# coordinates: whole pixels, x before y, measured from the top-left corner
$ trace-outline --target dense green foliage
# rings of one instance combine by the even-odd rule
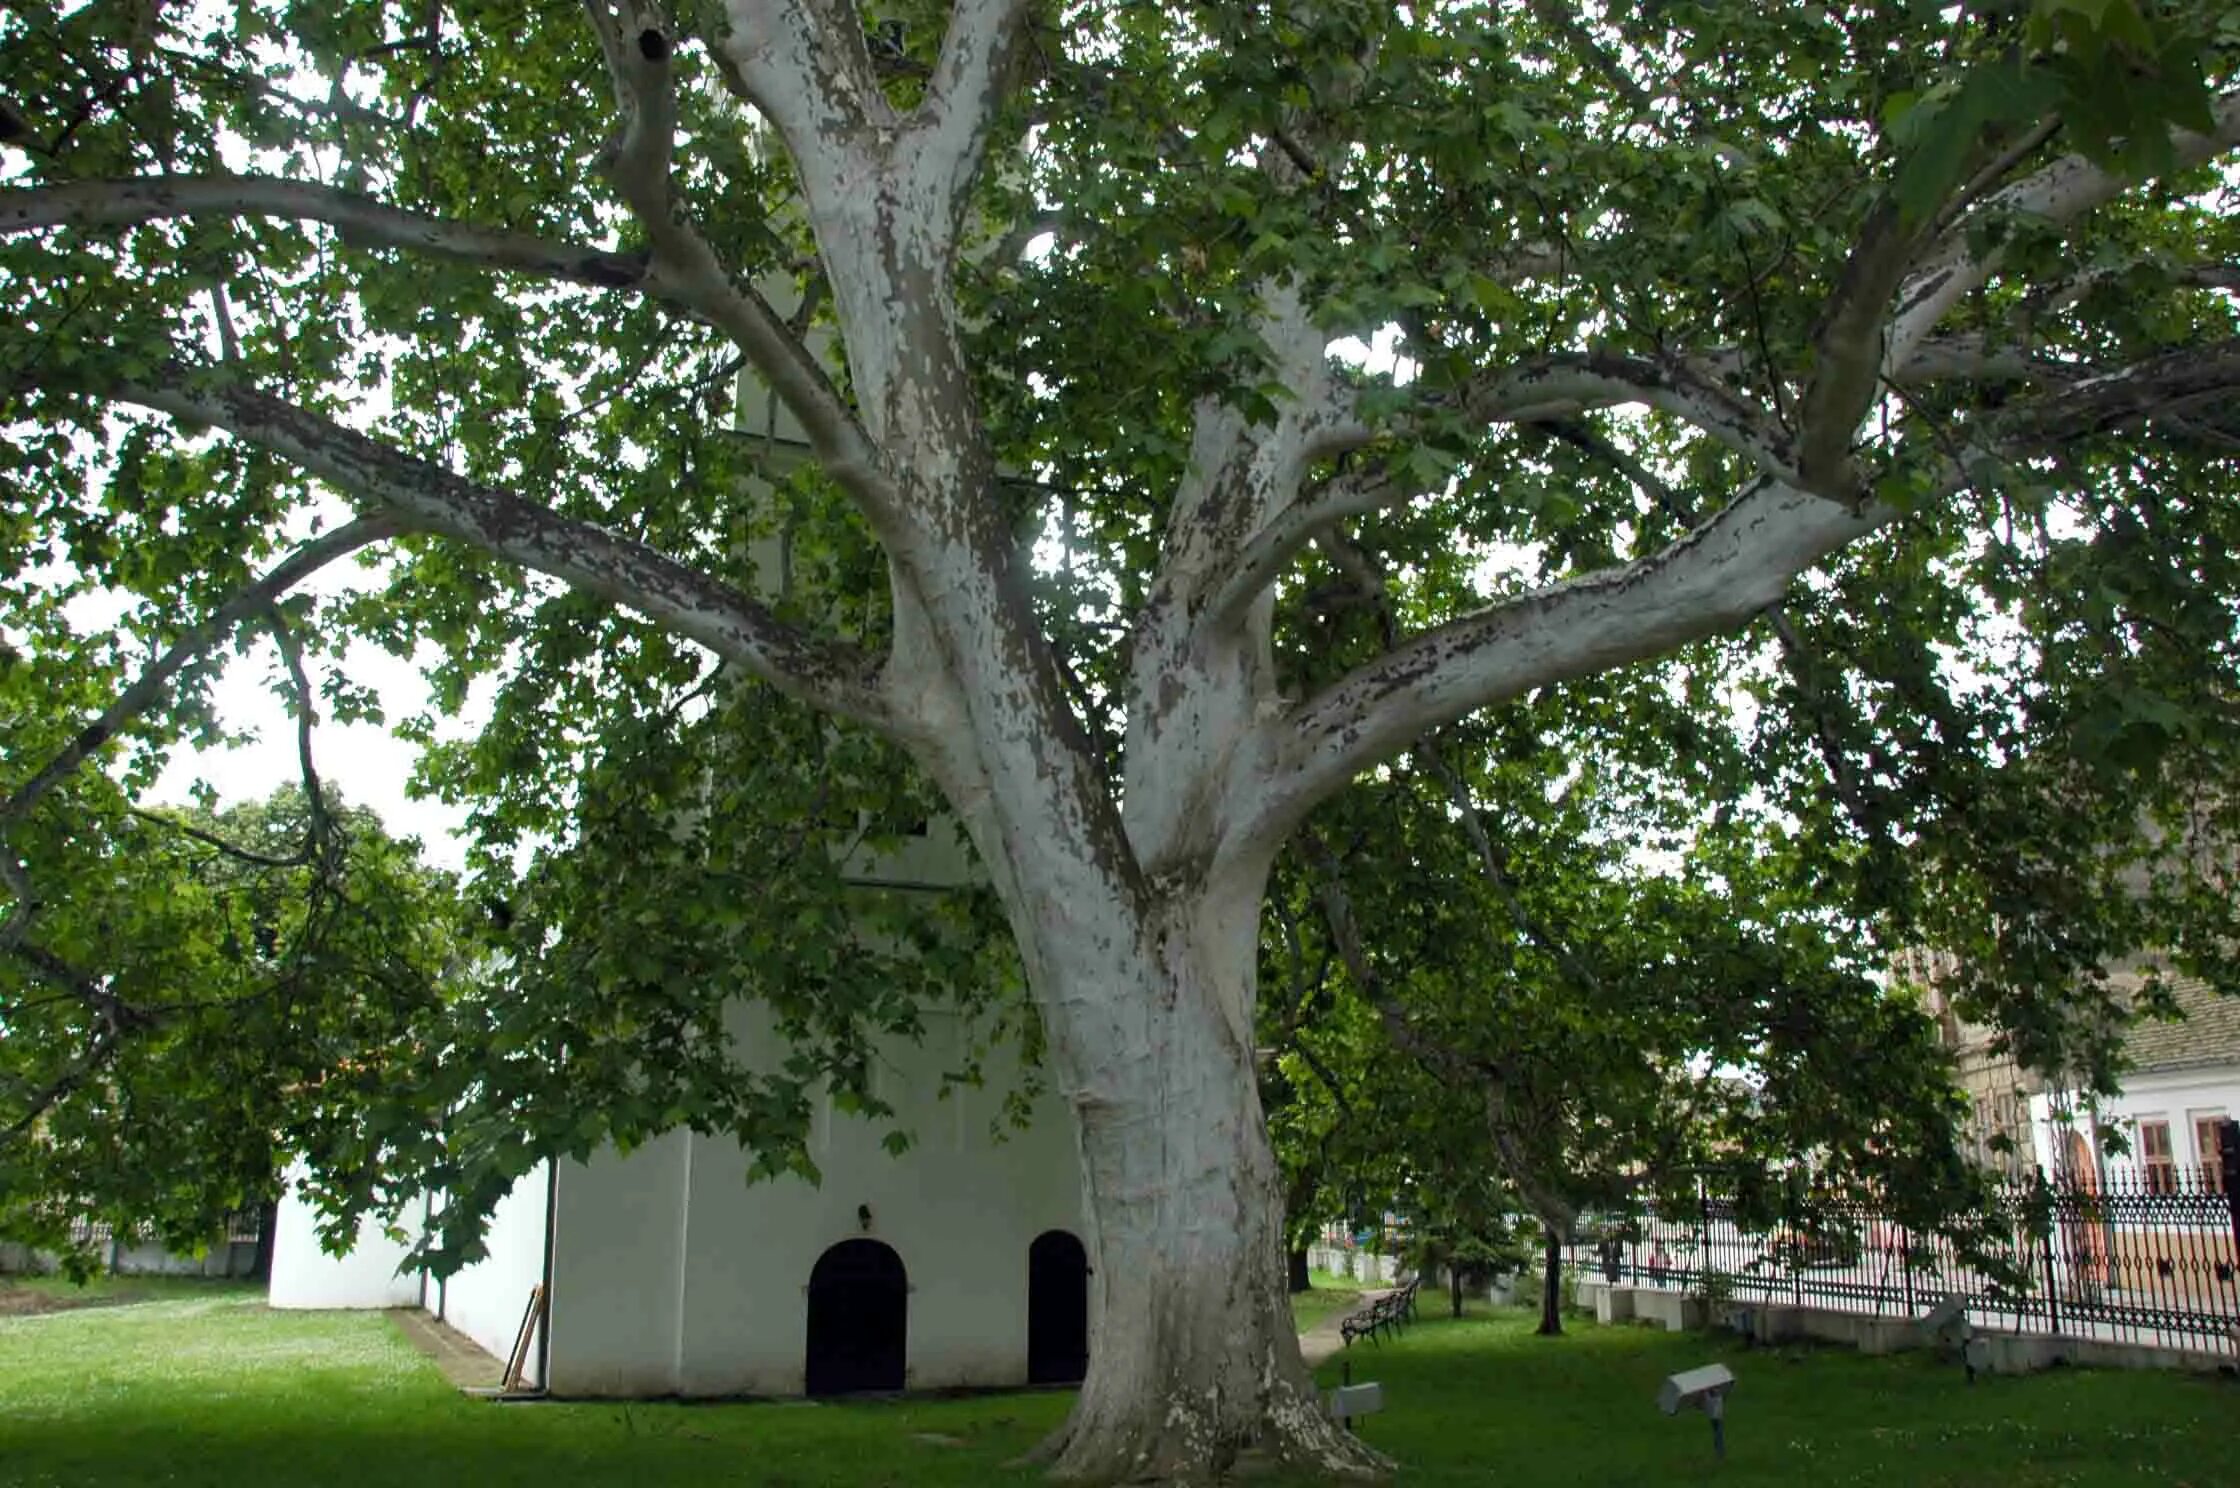
[[[1265,1014],[1279,1055],[1271,1079],[1270,1117],[1294,1179],[1293,1224],[1399,1210],[1422,1241],[1518,1270],[1506,1214],[1519,1209],[1566,1237],[1584,1210],[1619,1211],[1709,1178],[1762,1216],[1799,1201],[1793,1169],[1806,1156],[1817,1192],[1876,1190],[1920,1228],[1966,1224],[1984,1194],[1958,1144],[1960,1105],[1934,1026],[1910,997],[1891,995],[1875,976],[1884,930],[1870,917],[1812,897],[1804,843],[1756,813],[1734,812],[1699,827],[1704,772],[1745,767],[1711,757],[1712,738],[1684,761],[1550,716],[1588,703],[1583,688],[1502,714],[1497,735],[1454,730],[1417,754],[1418,767],[1360,787],[1316,820],[1298,857],[1279,878]],[[1638,699],[1632,716],[1657,715],[1656,703]]]
[[[68,1252],[75,1222],[108,1222],[126,1234],[143,1226],[184,1251],[212,1240],[221,1217],[273,1201],[289,1154],[308,1150],[336,1169],[372,1110],[415,1111],[419,1044],[437,1035],[454,989],[472,972],[450,877],[423,869],[414,843],[392,840],[369,813],[330,807],[313,813],[301,788],[211,814],[132,810],[111,778],[89,770],[58,791],[61,808],[33,817],[47,831],[11,835],[31,882],[63,886],[42,908],[33,955],[0,962],[0,1235]],[[33,732],[10,730],[11,754]]]

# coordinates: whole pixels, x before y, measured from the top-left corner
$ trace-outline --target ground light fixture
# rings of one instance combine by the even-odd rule
[[[1659,1390],[1658,1407],[1667,1416],[1677,1415],[1683,1408],[1701,1410],[1710,1421],[1715,1458],[1723,1460],[1725,1453],[1724,1428],[1724,1398],[1735,1382],[1734,1374],[1724,1365],[1715,1363],[1667,1376]]]
[[[1958,1294],[1946,1296],[1917,1325],[1922,1335],[1934,1346],[1956,1348],[1964,1365],[1968,1384],[1973,1385],[1980,1371],[1988,1367],[1990,1351],[1989,1340],[1976,1334],[1966,1310],[1966,1299]]]

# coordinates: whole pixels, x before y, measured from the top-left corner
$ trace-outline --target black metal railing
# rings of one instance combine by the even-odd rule
[[[1582,1268],[1612,1281],[1677,1288],[1709,1297],[1815,1306],[1895,1317],[1921,1317],[1949,1296],[1964,1298],[1971,1319],[1988,1327],[2232,1354],[2240,1353],[2240,1200],[2211,1169],[2080,1180],[2035,1178],[2003,1186],[1986,1226],[1964,1247],[1950,1235],[1906,1229],[1870,1202],[1820,1199],[1796,1207],[1801,1218],[1770,1225],[1746,1221],[1730,1198],[1701,1186],[1693,1203],[1654,1211],[1613,1228],[1601,1241],[1573,1252]]]

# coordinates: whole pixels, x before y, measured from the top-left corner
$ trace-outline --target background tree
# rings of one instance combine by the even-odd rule
[[[380,1100],[418,1104],[405,1081],[415,1045],[440,1029],[445,1004],[473,968],[451,878],[421,866],[416,843],[389,838],[374,815],[285,786],[266,801],[213,813],[130,809],[110,780],[88,773],[65,786],[73,831],[63,837],[18,836],[23,870],[52,893],[33,952],[0,965],[0,1234],[61,1253],[73,1270],[91,1262],[72,1245],[73,1227],[96,1222],[189,1251],[211,1241],[229,1215],[275,1203],[284,1166],[333,1112]]]
[[[1072,1477],[1204,1476],[1251,1448],[1342,1471],[1376,1464],[1317,1411],[1283,1300],[1279,1179],[1255,1090],[1256,921],[1273,858],[1312,810],[1423,734],[1491,706],[1741,626],[1847,547],[1848,604],[1924,564],[1979,603],[1915,639],[1998,656],[2002,590],[1970,566],[2013,509],[2017,573],[2055,575],[2072,531],[2212,529],[2235,357],[2210,163],[2240,139],[2227,14],[2148,0],[1943,13],[1880,6],[1660,7],[1606,20],[1468,6],[851,4],[844,0],[400,9],[370,0],[319,11],[246,3],[217,18],[150,7],[18,8],[6,18],[6,415],[11,429],[8,623],[38,669],[98,685],[263,584],[257,570],[387,542],[387,582],[305,615],[314,632],[438,647],[441,702],[495,676],[505,750],[436,761],[440,788],[483,801],[484,875],[557,822],[560,851],[582,842],[572,781],[725,663],[904,755],[954,809],[991,875],[1049,1043],[1051,1077],[1079,1114],[1106,1328],[1054,1459]],[[1407,588],[1399,643],[1310,691],[1295,663],[1336,532]],[[741,493],[763,447],[719,432],[726,384],[743,361],[804,431],[813,458],[778,507]],[[880,576],[882,588],[838,618],[757,585],[753,539],[770,524]],[[1686,497],[1660,506],[1624,466],[1551,457],[1548,424],[1576,424]],[[10,820],[8,949],[33,958],[56,923],[21,872]],[[1415,377],[1358,373],[1328,355],[1334,339],[1390,330]],[[724,1099],[707,1120],[784,1151],[785,1102]],[[66,610],[79,585],[125,594],[122,623],[92,636]],[[2122,292],[2096,297],[2075,264],[2122,264]],[[321,498],[362,516],[307,541]]]
[[[1673,751],[1665,727],[1686,718],[1665,701],[1670,673],[1643,672],[1616,682],[1569,685],[1418,746],[1405,767],[1327,807],[1304,835],[1295,891],[1312,897],[1345,975],[1327,997],[1367,1011],[1378,1036],[1362,1041],[1354,1114],[1392,1152],[1412,1152],[1410,1208],[1441,1208],[1437,1187],[1470,1192],[1474,1171],[1496,1175],[1540,1225],[1544,1332],[1558,1332],[1561,1253],[1583,1211],[1621,1211],[1713,1181],[1722,1188],[1782,1196],[1789,1174],[1810,1170],[1830,1193],[1873,1186],[1922,1230],[1973,1227],[1985,1194],[1954,1146],[1960,1101],[1933,1025],[1917,1004],[1878,985],[1880,925],[1810,896],[1800,860],[1766,805],[1728,807],[1741,752],[1707,733],[1698,749]],[[1415,1111],[1378,1113],[1381,1098]]]

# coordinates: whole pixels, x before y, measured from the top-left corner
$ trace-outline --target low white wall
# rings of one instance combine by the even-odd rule
[[[291,1171],[278,1211],[268,1303],[274,1308],[295,1309],[381,1308],[418,1305],[423,1295],[420,1272],[398,1273],[398,1267],[409,1249],[410,1232],[417,1229],[417,1215],[406,1215],[407,1241],[389,1239],[382,1223],[370,1217],[362,1221],[350,1249],[339,1257],[322,1250],[314,1206],[300,1193],[298,1173]]]
[[[486,1258],[429,1287],[428,1304],[446,1322],[503,1362],[513,1348],[532,1288],[543,1282],[549,1165],[540,1165],[525,1176],[494,1209],[485,1236]],[[541,1384],[539,1340],[532,1335],[524,1377],[530,1385]]]
[[[220,1278],[247,1277],[253,1272],[256,1254],[255,1241],[219,1241],[199,1256],[171,1251],[153,1242],[119,1248],[113,1257],[112,1270],[119,1274],[142,1274]]]

